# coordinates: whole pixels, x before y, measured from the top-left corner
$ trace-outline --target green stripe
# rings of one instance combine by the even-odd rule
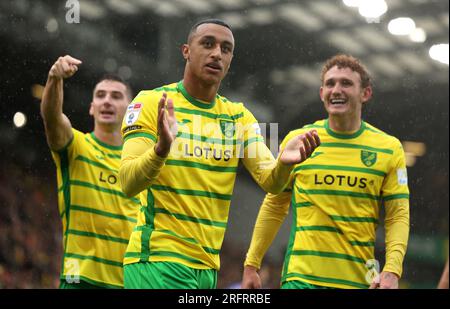
[[[298,208],[305,207],[309,207],[314,205],[313,203],[307,202],[301,202],[299,203],[293,203],[293,207]]]
[[[127,258],[137,258],[141,257],[141,252],[125,252],[125,253],[124,257]]]
[[[201,261],[185,255],[179,253],[168,251],[152,251],[150,255],[151,256],[159,256],[174,257],[178,258],[197,264],[203,265],[205,264]],[[125,258],[136,258],[142,255],[138,252],[126,252],[125,254]]]
[[[152,232],[154,228],[155,207],[154,206],[154,197],[152,191],[149,189],[147,189],[147,206],[140,208],[144,210],[145,223],[149,228],[142,231],[141,236],[141,248],[140,261],[142,262],[147,261],[150,255],[150,240]]]
[[[231,101],[225,97],[222,96],[217,94],[216,97],[217,99],[221,100],[225,103],[238,104],[240,104],[240,102],[235,102]]]
[[[96,257],[97,256],[87,256],[78,254],[70,253],[65,253],[65,257],[74,258],[84,260],[90,260],[104,264],[112,266],[121,267],[122,269],[123,263],[121,262],[119,262],[105,259]]]
[[[108,149],[117,151],[121,151],[123,146],[122,145],[118,146],[115,146],[107,144],[99,140],[94,134],[94,132],[91,132],[90,135],[94,141],[103,147],[104,147]]]
[[[327,226],[299,226],[301,227],[296,227],[296,231],[316,231],[333,232],[343,234],[343,232],[339,229],[335,227]]]
[[[210,109],[214,107],[216,103],[216,100],[214,99],[210,102],[202,102],[193,97],[188,93],[183,84],[183,80],[177,83],[177,87],[178,89],[182,94],[185,98],[187,100],[192,104],[197,107],[205,109]]]
[[[338,259],[342,259],[360,263],[365,264],[365,260],[361,258],[349,255],[332,252],[317,251],[309,250],[295,250],[291,253],[294,255],[299,255],[316,256],[330,258]]]
[[[206,142],[210,144],[234,145],[236,145],[242,143],[242,141],[241,140],[229,139],[225,139],[215,138],[203,136],[187,133],[179,132],[177,136],[177,137],[191,140],[195,140],[203,142]]]
[[[175,233],[169,230],[158,230],[158,232],[165,233],[176,237],[186,241],[197,245],[198,243],[196,239],[195,238],[187,237],[182,236]],[[137,226],[133,228],[133,231],[144,231],[150,229],[152,229],[148,226]]]
[[[83,231],[76,230],[72,229],[68,229],[68,234],[70,234],[80,236],[95,238],[99,239],[104,240],[121,243],[124,244],[128,244],[129,241],[130,240],[117,237],[109,236],[95,233]]]
[[[121,215],[104,211],[87,207],[83,206],[75,205],[71,205],[71,210],[75,210],[85,212],[92,213],[103,216],[117,219],[129,221],[133,223],[137,223],[137,219],[123,215]]]
[[[333,131],[332,130],[329,126],[329,121],[330,120],[326,119],[324,125],[325,128],[328,134],[333,137],[341,139],[353,139],[359,137],[364,131],[366,127],[366,125],[364,121],[361,122],[361,125],[359,129],[355,133],[351,134],[344,134]]]
[[[200,163],[188,161],[178,160],[166,160],[165,164],[167,165],[180,166],[194,168],[211,171],[220,172],[233,172],[233,173],[237,172],[237,167],[232,167],[216,166]]]
[[[264,139],[262,137],[258,136],[259,137],[254,137],[250,138],[244,142],[244,148],[245,148],[250,144],[257,142],[263,142],[264,144]]]
[[[285,278],[288,268],[292,254],[293,247],[295,242],[295,238],[297,234],[296,232],[297,212],[295,210],[291,212],[293,213],[292,218],[291,228],[289,240],[285,256],[284,263],[282,271],[282,278]],[[293,193],[291,196],[291,207],[294,207],[295,203],[295,196]]]
[[[363,289],[367,289],[370,285],[365,285],[360,283],[342,279],[332,278],[322,277],[297,273],[290,273],[290,274],[286,276],[286,278],[297,277],[304,278],[302,279],[312,280],[320,282],[328,283],[341,284],[359,288]]]
[[[220,114],[216,114],[208,112],[196,110],[189,109],[185,108],[176,107],[173,109],[177,112],[186,114],[197,115],[203,116],[208,118],[215,119],[233,120],[233,121],[243,117],[243,113],[242,112],[234,115]]]
[[[206,252],[211,254],[218,255],[220,253],[220,249],[216,249],[208,247],[202,246],[202,247],[205,251]]]
[[[74,159],[90,164],[88,165],[91,165],[105,169],[111,171],[115,173],[118,173],[118,171],[107,166],[97,161],[90,160],[89,158],[79,155]]]
[[[365,198],[375,200],[381,200],[381,196],[376,196],[366,193],[362,193],[349,191],[337,190],[319,190],[315,189],[309,190],[305,190],[298,188],[298,192],[302,194],[302,193],[308,195],[329,195],[344,196],[360,198]]]
[[[194,238],[190,237],[185,237],[177,234],[172,231],[168,230],[158,230],[158,232],[165,233],[193,244],[198,245],[198,241]],[[213,254],[218,254],[220,253],[220,249],[216,249],[204,246],[201,247],[205,250],[205,252]],[[150,227],[146,226],[137,226],[132,230],[135,231],[144,231]]]
[[[151,256],[161,256],[174,257],[178,258],[197,264],[204,265],[204,263],[200,260],[195,259],[191,257],[179,253],[168,251],[152,251],[150,255]]]
[[[397,199],[409,199],[409,194],[393,194],[395,195],[390,195],[382,197],[384,201],[387,201]]]
[[[341,216],[332,215],[328,216],[333,220],[336,221],[355,222],[365,222],[378,224],[379,223],[378,219],[377,219],[373,217],[353,217]]]
[[[380,152],[393,155],[393,150],[389,149],[377,148],[363,145],[344,143],[332,143],[322,142],[319,147],[325,147],[344,148],[349,148],[367,150],[376,152]]]
[[[133,138],[142,137],[148,138],[155,142],[156,144],[157,138],[155,136],[149,133],[142,132],[138,132],[136,133],[132,133],[128,134],[124,139],[124,142],[128,140],[129,139]]]
[[[157,185],[152,185],[152,189],[160,191],[166,191],[182,195],[187,195],[205,197],[214,198],[224,200],[231,200],[232,195],[212,192],[195,190],[181,189],[171,187],[167,186]]]
[[[375,246],[375,242],[373,241],[366,242],[356,241],[349,241],[349,243],[353,246],[358,246],[373,247]]]
[[[301,165],[296,167],[293,171],[294,172],[302,170],[331,170],[344,171],[357,172],[376,175],[378,176],[385,177],[386,173],[385,172],[373,169],[347,166],[325,165],[311,164],[309,165]]]
[[[131,198],[129,198],[122,192],[114,190],[101,187],[90,183],[77,180],[71,180],[69,184],[74,185],[88,188],[93,189],[98,191],[107,193],[115,195],[117,195],[126,199],[129,199],[136,203],[140,203],[138,199],[133,197]]]
[[[194,244],[197,245],[198,243],[196,239],[191,237],[185,237],[177,234],[172,231],[168,230],[158,230],[158,232],[160,232],[168,234],[176,237],[186,241]]]
[[[85,139],[92,147],[98,151],[103,155],[108,157],[111,158],[121,159],[121,155],[119,154],[114,154],[106,153],[101,149],[99,148],[88,139],[90,138],[85,137]]]
[[[213,221],[213,220],[198,218],[185,215],[176,213],[173,213],[165,209],[161,208],[155,208],[155,212],[157,215],[157,213],[169,215],[181,220],[193,222],[198,224],[202,224],[216,227],[225,228],[226,228],[227,224],[226,222]]]

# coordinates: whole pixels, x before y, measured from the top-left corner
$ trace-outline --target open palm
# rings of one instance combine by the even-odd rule
[[[288,141],[284,150],[281,155],[280,159],[282,163],[289,165],[298,164],[306,160],[314,151],[320,144],[320,139],[316,130],[312,130],[302,134],[298,135]]]

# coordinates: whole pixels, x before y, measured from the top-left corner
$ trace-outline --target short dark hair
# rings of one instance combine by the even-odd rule
[[[230,25],[224,21],[219,19],[209,18],[211,19],[207,19],[196,22],[191,28],[189,33],[187,41],[189,44],[198,27],[203,24],[215,24],[223,26],[227,28],[231,31],[232,31],[232,29]]]
[[[327,60],[322,68],[321,79],[322,85],[324,82],[324,76],[329,70],[335,66],[339,68],[349,68],[355,72],[359,73],[361,80],[361,87],[364,88],[372,86],[372,80],[370,75],[365,67],[360,60],[350,55],[338,54]]]
[[[99,84],[101,82],[105,80],[114,81],[122,83],[126,88],[126,93],[130,100],[130,102],[133,98],[133,91],[130,84],[123,79],[123,78],[116,74],[112,73],[106,73],[99,78],[96,83],[95,86]]]

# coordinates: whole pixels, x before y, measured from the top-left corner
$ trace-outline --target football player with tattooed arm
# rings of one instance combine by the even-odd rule
[[[317,129],[321,144],[309,158],[295,167],[292,173],[290,186],[280,194],[267,194],[257,218],[249,250],[246,257],[242,283],[242,288],[261,288],[261,282],[258,273],[263,257],[278,231],[291,205],[293,221],[282,273],[281,289],[343,288],[368,288],[395,289],[402,274],[402,264],[406,251],[409,232],[409,194],[404,152],[400,141],[362,120],[362,108],[372,96],[371,78],[358,59],[345,55],[337,55],[326,61],[322,71],[320,97],[328,114],[328,118],[290,132],[281,144],[282,151],[293,137],[311,129]],[[379,211],[383,204],[385,211],[385,224],[386,262],[380,276],[374,255],[376,229],[379,222]]]
[[[235,42],[230,26],[221,20],[209,19],[195,24],[190,31],[187,41],[182,47],[182,54],[186,62],[183,80],[148,91],[141,91],[128,108],[123,125],[124,146],[121,165],[119,172],[123,191],[130,196],[140,192],[141,206],[137,225],[134,229],[124,258],[125,288],[215,288],[217,283],[217,272],[220,267],[219,255],[227,225],[231,196],[240,159],[258,184],[267,192],[280,193],[287,184],[294,165],[305,160],[321,142],[313,129],[292,138],[278,158],[274,158],[265,144],[256,119],[241,103],[233,102],[217,94],[221,82],[228,71],[232,59]]]

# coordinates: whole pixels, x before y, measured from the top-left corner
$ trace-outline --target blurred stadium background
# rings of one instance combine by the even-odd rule
[[[434,288],[439,280],[448,253],[449,193],[448,187],[449,147],[449,2],[445,0],[308,0],[119,0],[97,1],[1,0],[0,5],[0,116],[0,148],[2,160],[0,175],[0,288],[52,288],[57,287],[61,253],[61,225],[57,210],[55,171],[46,142],[39,110],[39,103],[48,70],[58,56],[69,54],[84,61],[77,75],[65,83],[65,111],[76,128],[86,132],[93,128],[88,109],[95,78],[106,72],[115,72],[130,82],[135,91],[152,88],[181,79],[184,65],[179,46],[184,42],[190,27],[195,21],[208,17],[222,18],[232,25],[236,41],[235,56],[228,76],[223,83],[220,93],[232,99],[243,101],[261,123],[278,123],[277,131],[271,129],[271,140],[275,143],[276,137],[283,138],[288,131],[326,116],[318,96],[320,67],[324,60],[337,53],[349,53],[362,59],[375,78],[374,97],[364,111],[364,120],[401,139],[407,152],[411,205],[411,232],[401,288]],[[237,181],[222,256],[222,269],[219,275],[219,287],[226,288],[240,282],[242,265],[260,203],[264,195],[245,170],[241,169]],[[277,288],[291,220],[288,218],[266,258],[266,288]],[[66,16],[74,2],[81,8],[79,23],[67,23]],[[376,247],[377,257],[383,264],[384,256],[383,230],[380,225]],[[402,27],[401,21],[389,23],[399,17],[409,17]]]

